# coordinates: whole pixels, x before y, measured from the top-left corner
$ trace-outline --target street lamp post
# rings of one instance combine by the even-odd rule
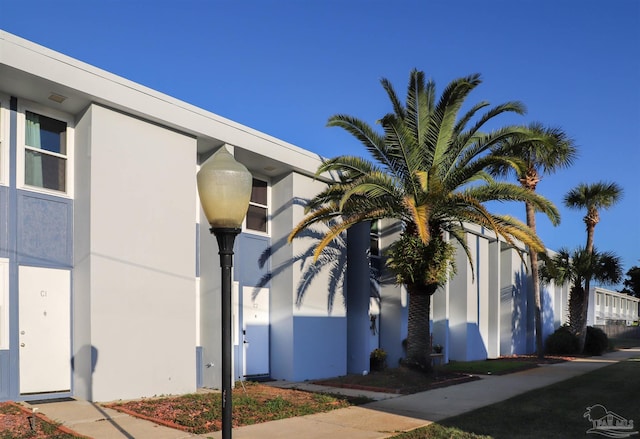
[[[222,281],[222,298],[221,302],[222,322],[222,439],[231,439],[232,421],[232,381],[231,358],[231,291],[233,256],[233,247],[236,236],[241,232],[241,226],[248,209],[252,187],[252,176],[244,166],[236,161],[226,148],[222,147],[203,164],[197,175],[197,183],[200,200],[206,217],[211,227],[210,231],[214,234],[218,242]]]

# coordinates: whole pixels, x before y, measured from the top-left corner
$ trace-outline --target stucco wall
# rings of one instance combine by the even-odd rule
[[[500,308],[501,350],[500,355],[527,354],[527,324],[526,320],[528,313],[527,309],[528,291],[528,278],[524,264],[515,250],[502,243],[501,258]]]
[[[93,400],[104,400],[189,392],[195,390],[195,335],[193,330],[195,311],[195,251],[194,226],[196,141],[192,138],[127,115],[94,105],[81,125],[81,134],[91,140],[81,153],[86,156],[78,159],[91,169],[77,179],[79,212],[77,217],[80,221],[78,233],[89,236],[89,249],[84,248],[77,256],[78,285],[90,288],[76,291],[76,298],[90,315],[90,338],[75,345],[76,352],[84,351],[86,369],[88,355],[93,357],[91,382]],[[89,320],[81,320],[76,306],[76,334],[88,330]],[[80,297],[89,294],[90,299]]]
[[[270,322],[271,326],[270,339],[270,368],[272,377],[279,379],[291,379],[293,375],[293,341],[294,337],[293,328],[293,308],[295,304],[295,299],[293,293],[293,267],[290,262],[293,255],[293,247],[286,243],[286,238],[291,229],[294,220],[292,206],[294,202],[293,187],[294,174],[289,174],[284,177],[272,180],[272,218],[271,229],[273,248],[271,259],[271,270],[275,275],[271,281]]]
[[[272,183],[273,224],[272,231],[273,254],[272,269],[277,272],[272,281],[271,305],[271,372],[273,379],[300,380],[341,375],[346,374],[346,312],[343,293],[340,285],[334,282],[336,275],[341,275],[340,264],[337,272],[329,265],[323,267],[308,284],[301,283],[311,268],[313,247],[318,242],[312,237],[304,237],[286,245],[286,238],[296,224],[303,218],[305,201],[316,195],[325,187],[324,183],[296,173],[292,173]],[[329,298],[333,294],[333,302],[330,307]],[[291,264],[292,257],[296,261]]]
[[[399,360],[405,356],[402,344],[407,335],[407,324],[408,302],[406,290],[403,286],[397,285],[394,276],[384,269],[384,254],[387,248],[400,236],[401,226],[396,222],[389,220],[382,220],[379,245],[383,256],[381,263],[383,270],[380,288],[381,301],[380,303],[381,309],[379,326],[380,338],[380,347],[387,352],[387,363],[390,368],[399,365]],[[437,295],[443,295],[443,291],[437,291]]]
[[[90,200],[91,194],[91,158],[90,154],[91,138],[91,123],[93,115],[93,110],[90,106],[76,122],[75,137],[75,181],[79,183],[75,189],[74,218],[74,269],[72,295],[72,347],[73,357],[72,362],[74,394],[81,398],[93,400],[92,384],[91,319],[91,220]]]

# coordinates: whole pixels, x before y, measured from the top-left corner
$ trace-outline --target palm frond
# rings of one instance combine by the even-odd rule
[[[326,172],[337,171],[342,182],[357,178],[370,172],[376,171],[380,170],[373,163],[361,157],[355,156],[340,156],[324,160],[316,172],[316,176]]]
[[[290,233],[288,237],[288,241],[289,243],[304,230],[313,225],[319,224],[326,224],[331,221],[335,221],[341,217],[341,213],[331,206],[320,208],[307,215],[303,220],[298,223]]]
[[[518,201],[530,203],[537,212],[545,213],[554,226],[560,223],[560,214],[555,205],[546,198],[519,185],[503,182],[495,182],[495,183],[479,186],[469,188],[464,191],[465,194],[482,202],[491,201]]]
[[[440,100],[432,114],[431,120],[430,131],[434,154],[434,164],[439,164],[445,156],[450,145],[456,123],[457,114],[469,93],[481,82],[479,74],[475,74],[452,81],[445,89],[442,94]]]
[[[405,110],[404,106],[398,97],[393,86],[389,80],[385,78],[382,78],[381,81],[383,88],[386,92],[389,99],[391,101],[394,113],[403,119],[405,116]]]
[[[585,208],[593,208],[597,209],[608,208],[615,204],[622,196],[623,190],[618,184],[611,182],[596,182],[598,183],[588,184],[582,183],[568,192],[564,199],[565,205],[570,208],[582,209]]]
[[[346,115],[334,115],[328,121],[327,126],[332,127],[341,127],[358,139],[377,162],[394,171],[393,165],[388,156],[389,152],[388,147],[385,143],[384,137],[379,134],[369,125],[365,122],[353,117]]]

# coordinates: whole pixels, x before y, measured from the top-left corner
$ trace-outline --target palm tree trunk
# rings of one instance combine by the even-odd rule
[[[582,311],[583,295],[583,291],[581,285],[575,285],[571,288],[570,293],[568,306],[569,308],[569,326],[572,332],[576,335],[579,333],[581,324],[580,321]]]
[[[578,342],[579,352],[583,353],[586,342],[587,326],[588,305],[589,301],[589,292],[585,289],[583,293],[583,299],[580,317],[580,332],[576,335],[578,335]],[[589,282],[587,281],[584,283],[588,286]]]
[[[587,234],[586,249],[586,250],[589,254],[593,254],[594,241],[595,223],[586,221],[588,220],[585,218]]]
[[[581,311],[581,324],[580,333],[578,334],[579,344],[579,353],[583,352],[586,340],[587,325],[588,305],[590,286],[590,276],[586,276],[584,283],[584,293],[583,291],[584,300],[582,305],[583,307]],[[596,216],[591,222],[587,222],[587,239],[586,250],[589,255],[593,255],[595,225],[597,224],[597,211]],[[596,222],[593,222],[595,218]]]
[[[431,370],[431,361],[430,357],[431,349],[430,312],[431,296],[438,286],[408,284],[407,289],[409,296],[408,323],[407,350],[407,357],[406,364],[412,367],[416,367],[425,371]]]
[[[532,280],[532,284],[535,310],[535,314],[536,350],[538,359],[544,358],[543,334],[542,329],[542,300],[540,286],[538,259],[538,253],[530,250],[530,257]],[[535,211],[533,206],[531,203],[525,202],[527,226],[535,233],[536,229]]]
[[[581,284],[583,280],[577,279],[570,292],[569,305],[569,323],[572,333],[578,338],[578,352],[582,354],[586,339],[586,322],[588,303],[588,296]]]

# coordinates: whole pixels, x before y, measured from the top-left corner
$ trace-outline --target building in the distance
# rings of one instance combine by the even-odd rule
[[[192,392],[199,386],[220,386],[220,284],[217,246],[198,204],[195,174],[200,163],[225,145],[255,176],[249,214],[236,243],[234,263],[233,316],[234,375],[238,379],[265,377],[293,381],[330,377],[369,369],[369,353],[377,346],[387,350],[392,367],[403,355],[402,342],[406,336],[407,296],[383,274],[380,286],[371,289],[370,264],[381,266],[380,256],[399,231],[388,223],[355,226],[333,248],[337,254],[323,266],[312,265],[309,250],[316,240],[312,233],[287,245],[286,238],[304,214],[304,202],[324,188],[324,181],[314,178],[321,156],[0,30],[0,400],[24,400],[72,396],[100,401]],[[445,359],[470,360],[533,351],[533,311],[527,270],[515,250],[486,230],[470,225],[467,239],[472,250],[475,277],[461,252],[456,276],[433,300],[433,339],[444,346]],[[563,322],[568,288],[554,287],[545,289],[545,334]]]
[[[589,305],[587,320],[587,325],[621,325],[628,326],[638,321],[638,314],[640,298],[598,287],[592,287],[590,290]]]

